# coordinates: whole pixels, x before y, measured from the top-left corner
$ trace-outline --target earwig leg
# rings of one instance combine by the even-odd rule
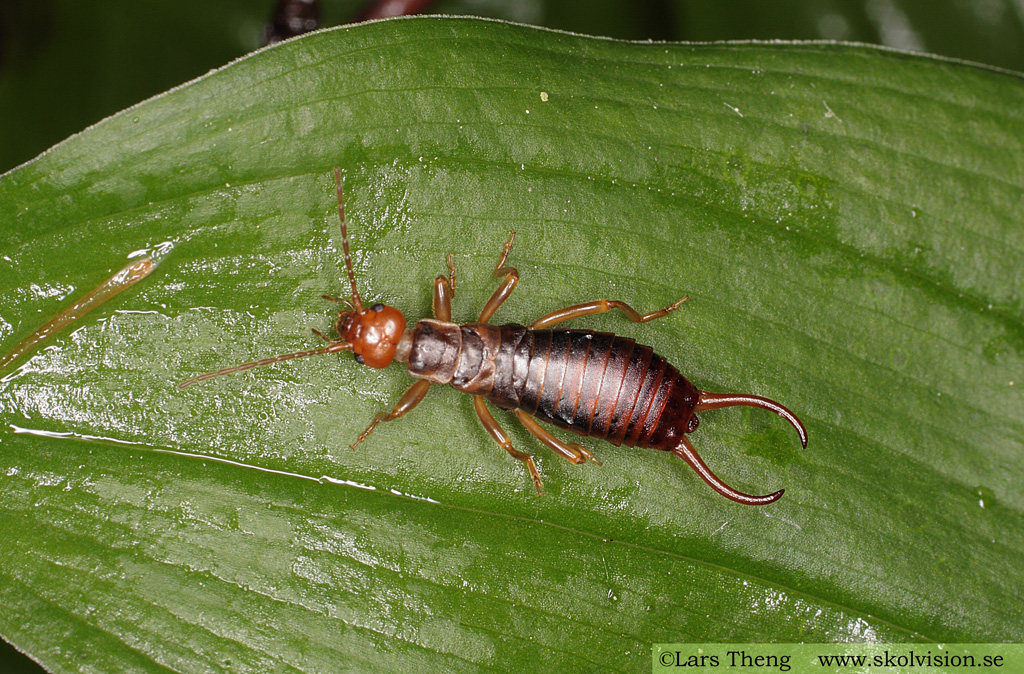
[[[432,307],[434,317],[438,320],[447,322],[451,322],[452,310],[452,301],[453,291],[448,278],[439,275],[435,280]]]
[[[516,450],[507,435],[493,417],[487,408],[484,399],[479,396],[474,396],[474,408],[483,426],[495,441],[512,456],[527,465],[539,496],[543,495],[541,479],[531,455],[527,453]]]
[[[454,292],[456,284],[456,279],[455,266],[452,260],[453,256],[450,252],[447,256],[448,276],[447,278],[442,275],[437,276],[434,283],[434,291],[432,307],[434,316],[437,320],[451,322],[452,310],[451,302],[454,296]]]
[[[351,446],[353,450],[369,436],[380,422],[392,421],[406,414],[422,401],[429,390],[430,382],[425,380],[420,380],[411,386],[403,395],[390,413],[379,412],[366,429]]]
[[[450,322],[452,314],[452,299],[454,291],[450,278],[440,275],[435,278],[432,306],[433,314],[436,319],[441,321]],[[454,275],[450,277],[453,279]]]
[[[527,413],[517,409],[514,413],[526,429],[545,445],[571,463],[578,465],[584,463],[589,459],[599,465],[604,465],[595,458],[590,451],[575,442],[565,443],[557,439],[545,429],[531,416]]]
[[[533,329],[540,329],[547,328],[572,319],[590,315],[604,313],[614,309],[619,309],[631,322],[640,323],[660,318],[673,311],[690,298],[685,297],[664,308],[648,314],[642,315],[630,306],[620,301],[603,299],[587,303],[570,306],[550,313],[534,321],[529,327]]]
[[[519,274],[516,268],[505,266],[516,233],[512,231],[494,271],[493,276],[499,278],[504,276],[505,278],[482,309],[478,322],[487,323],[496,311],[512,292],[519,280]]]
[[[766,505],[779,499],[783,494],[785,490],[781,490],[764,496],[754,496],[737,491],[723,482],[708,468],[687,438],[684,436],[680,438],[680,444],[671,452],[685,460],[710,487],[723,496],[738,503],[749,505]]]

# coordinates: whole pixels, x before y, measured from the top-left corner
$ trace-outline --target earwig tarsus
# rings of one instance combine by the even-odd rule
[[[512,232],[492,275],[503,280],[484,306],[477,322],[461,325],[451,322],[451,305],[455,283],[455,269],[448,255],[448,275],[435,278],[432,307],[434,318],[421,319],[410,330],[401,311],[379,303],[365,309],[356,286],[345,221],[340,170],[335,168],[344,260],[352,291],[351,301],[325,296],[328,300],[344,302],[349,307],[338,314],[335,325],[339,338],[323,348],[286,354],[201,375],[178,384],[182,388],[202,380],[284,360],[352,349],[358,362],[373,368],[385,368],[395,360],[405,364],[416,380],[390,412],[379,412],[351,447],[365,441],[379,423],[401,418],[423,400],[432,384],[446,384],[473,395],[474,408],[485,429],[500,446],[527,466],[539,495],[543,491],[540,477],[531,455],[515,448],[484,402],[513,412],[526,429],[554,452],[574,464],[596,461],[592,453],[577,443],[560,441],[537,423],[536,418],[589,437],[605,439],[617,445],[637,446],[669,451],[686,461],[716,492],[738,503],[761,506],[778,500],[784,489],[761,497],[742,493],[725,484],[707,467],[686,436],[698,428],[698,413],[724,407],[752,405],[779,414],[797,430],[802,446],[807,447],[807,432],[794,413],[772,400],[752,395],[711,393],[699,390],[662,357],[631,339],[596,331],[550,328],[574,318],[617,310],[637,324],[662,317],[678,308],[688,297],[644,316],[623,302],[603,299],[554,311],[526,325],[490,325],[489,320],[518,284],[518,270],[506,264],[516,232]]]

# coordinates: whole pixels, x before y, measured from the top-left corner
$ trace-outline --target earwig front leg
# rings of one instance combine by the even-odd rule
[[[350,447],[354,449],[369,436],[380,422],[392,421],[406,414],[422,401],[429,390],[430,382],[425,380],[420,380],[411,386],[403,395],[390,413],[379,412],[366,429]]]
[[[504,266],[507,260],[516,233],[512,231],[494,271],[493,276],[498,278],[505,276],[504,280],[495,291],[482,310],[478,322],[487,323],[496,311],[512,292],[519,280],[519,274],[516,268]]]
[[[526,429],[545,445],[571,463],[578,465],[584,463],[589,459],[599,465],[604,465],[595,458],[590,451],[575,442],[565,443],[557,439],[545,429],[531,416],[527,413],[518,409],[513,412]]]
[[[484,399],[479,396],[474,396],[474,408],[483,426],[495,441],[512,456],[527,465],[539,496],[543,495],[542,488],[542,483],[534,462],[532,456],[526,453],[515,449],[507,435],[493,417],[486,407]]]
[[[452,261],[452,254],[448,254],[447,259],[449,274],[447,278],[442,275],[437,276],[434,283],[434,290],[432,306],[434,317],[438,320],[447,322],[451,322],[452,310],[451,303],[453,299],[456,280],[455,270],[455,266]]]
[[[620,301],[603,299],[592,302],[570,306],[550,313],[534,321],[529,327],[536,330],[550,327],[563,322],[579,317],[607,312],[613,309],[619,309],[631,322],[640,323],[650,321],[664,316],[673,311],[684,302],[688,300],[688,295],[672,304],[660,310],[648,314],[642,315],[630,306]]]

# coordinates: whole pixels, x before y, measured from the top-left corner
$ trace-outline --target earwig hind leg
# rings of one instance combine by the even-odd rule
[[[544,329],[575,318],[590,315],[604,313],[617,308],[632,322],[641,323],[663,317],[676,309],[684,302],[688,300],[689,296],[685,296],[662,309],[642,315],[624,302],[613,300],[602,299],[591,302],[570,306],[550,313],[534,321],[529,327],[533,329]]]
[[[531,455],[527,453],[516,450],[507,435],[488,410],[483,398],[479,396],[474,396],[474,408],[483,426],[495,441],[512,456],[526,465],[530,473],[539,496],[543,495],[541,479]]]
[[[565,443],[557,439],[545,429],[531,416],[527,413],[517,409],[514,413],[525,428],[541,442],[557,454],[574,464],[579,465],[589,460],[602,466],[602,462],[598,461],[590,451],[575,442]]]
[[[379,423],[395,420],[409,412],[425,398],[430,386],[430,381],[421,380],[410,386],[390,413],[379,412],[366,429],[350,447],[354,449],[371,434]]]
[[[751,505],[766,505],[778,500],[783,494],[785,490],[781,490],[764,496],[754,496],[737,491],[723,482],[708,468],[687,438],[685,436],[680,438],[680,444],[671,452],[687,462],[708,485],[712,487],[715,491],[729,499],[742,504]]]
[[[493,272],[493,276],[497,278],[504,276],[505,278],[482,309],[478,322],[487,323],[495,312],[508,297],[514,289],[519,280],[519,273],[515,267],[505,266],[516,233],[512,231],[509,239],[506,243],[502,254]]]

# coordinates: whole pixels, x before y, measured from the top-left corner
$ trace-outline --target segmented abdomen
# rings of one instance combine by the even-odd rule
[[[635,340],[608,333],[579,330],[542,330],[534,332],[533,352],[519,405],[521,409],[542,419],[587,436],[608,440],[614,444],[648,447],[658,443],[655,432],[674,390],[683,380],[676,369],[649,347],[637,344]]]
[[[677,436],[685,432],[699,391],[662,357],[632,339],[590,330],[531,330],[521,325],[453,324],[426,319],[417,323],[409,364],[410,374],[478,395],[504,409],[521,409],[537,418],[584,435],[626,445],[670,449],[676,446]]]

